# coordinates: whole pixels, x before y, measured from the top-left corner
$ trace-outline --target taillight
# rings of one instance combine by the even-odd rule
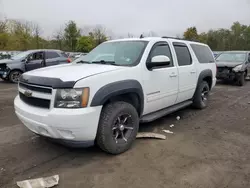
[[[71,63],[71,59],[69,57],[67,60],[68,63]]]

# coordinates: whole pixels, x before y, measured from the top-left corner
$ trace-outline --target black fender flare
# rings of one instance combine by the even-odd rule
[[[206,70],[201,71],[199,75],[196,87],[195,94],[199,85],[203,80],[203,79],[207,77],[211,77],[212,80],[213,76],[212,70],[208,69],[204,69]],[[213,80],[212,81],[213,83]]]
[[[126,80],[118,81],[111,83],[108,84],[100,88],[95,94],[92,100],[90,105],[91,107],[98,106],[105,104],[106,101],[112,97],[113,97],[124,94],[133,93],[137,94],[139,98],[140,106],[140,110],[141,114],[143,113],[144,105],[144,97],[143,90],[141,84],[136,80],[131,80],[133,79],[129,80]]]
[[[199,83],[200,84],[205,77],[209,77],[213,78],[212,70],[208,69],[204,70],[200,72],[197,84],[197,87]]]

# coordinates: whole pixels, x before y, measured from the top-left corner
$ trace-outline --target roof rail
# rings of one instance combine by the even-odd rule
[[[173,37],[163,36],[162,38],[174,39],[179,40],[187,41],[200,42],[199,40],[189,40],[181,38]]]
[[[174,37],[162,36],[162,38],[174,39],[181,40],[185,40],[185,39]]]

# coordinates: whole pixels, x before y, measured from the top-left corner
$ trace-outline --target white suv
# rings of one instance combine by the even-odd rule
[[[139,122],[149,122],[190,105],[202,109],[207,106],[209,92],[214,86],[216,82],[216,67],[213,53],[208,46],[200,43],[164,37],[162,38],[148,38],[113,40],[101,44],[85,56],[81,57],[70,64],[44,68],[24,73],[20,79],[19,86],[19,93],[15,100],[15,111],[20,120],[34,133],[60,141],[73,146],[91,146],[96,142],[100,148],[109,153],[116,154],[124,152],[130,148],[136,137],[138,130]]]

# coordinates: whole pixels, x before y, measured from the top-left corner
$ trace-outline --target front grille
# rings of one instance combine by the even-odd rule
[[[28,89],[33,91],[37,91],[38,92],[51,94],[52,93],[52,89],[48,88],[35,86],[31,85],[29,85],[25,84],[21,82],[20,81],[19,86],[25,89]]]
[[[6,70],[6,64],[0,64],[0,71],[2,71]]]
[[[227,71],[231,72],[232,68],[224,67],[217,67],[218,72],[223,72]]]
[[[20,99],[27,104],[38,107],[45,108],[49,109],[50,107],[50,100],[46,99],[37,98],[33,97],[28,97],[23,94],[24,93],[19,92]]]

